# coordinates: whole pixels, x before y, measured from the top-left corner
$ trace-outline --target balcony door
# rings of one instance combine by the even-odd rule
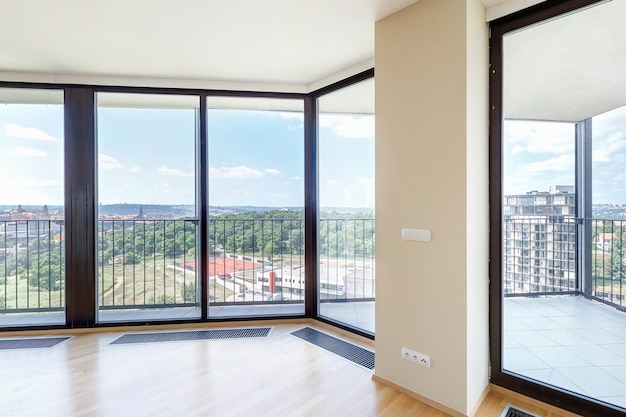
[[[321,96],[318,100],[319,194],[319,212],[318,245],[319,249],[318,284],[319,316],[372,335],[375,331],[375,268],[374,157],[375,153],[374,122],[374,79],[370,78]]]
[[[96,239],[97,245],[97,288],[98,322],[182,319],[201,317],[200,299],[199,238],[197,162],[199,97],[195,96],[109,93],[97,93],[97,174],[98,222]]]
[[[207,101],[208,161],[208,264],[207,269],[209,318],[304,315],[306,278],[304,248],[304,104],[302,100],[209,96]]]
[[[565,2],[552,10],[547,4],[533,24],[513,22],[491,31],[496,41],[492,44],[494,71],[502,84],[492,84],[492,91],[502,91],[502,97],[495,101],[503,117],[492,121],[492,155],[496,155],[491,172],[502,177],[491,177],[501,203],[492,212],[501,212],[494,229],[492,254],[501,252],[498,275],[491,277],[499,294],[492,294],[492,312],[501,322],[501,327],[492,328],[493,382],[535,393],[545,401],[555,401],[576,411],[599,415],[617,415],[616,409],[626,410],[626,317],[624,300],[626,283],[626,133],[626,78],[623,71],[626,2],[606,2],[573,10],[575,3],[584,6],[589,2]],[[559,8],[563,8],[563,14],[539,21]]]

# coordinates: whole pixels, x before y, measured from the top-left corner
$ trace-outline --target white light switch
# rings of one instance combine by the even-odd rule
[[[430,241],[430,230],[414,229],[402,229],[402,240],[425,241]]]

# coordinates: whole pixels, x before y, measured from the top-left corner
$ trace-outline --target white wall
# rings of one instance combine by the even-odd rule
[[[488,27],[480,19],[484,14],[484,8],[476,1],[467,1],[467,98],[467,139],[466,146],[467,176],[466,180],[467,228],[467,356],[467,403],[470,408],[475,405],[488,382],[489,352],[489,298],[488,283],[489,234],[488,179],[489,156],[488,141],[489,111],[488,98],[489,86]]]
[[[487,112],[488,106],[487,61],[488,41],[481,0],[422,0],[376,24],[376,174],[377,240],[376,377],[396,384],[464,415],[470,414],[478,398],[488,383],[488,323],[487,310],[488,276]],[[422,368],[401,359],[400,351],[403,346],[431,355],[432,369]],[[432,240],[428,242],[401,241],[401,228],[430,228]]]

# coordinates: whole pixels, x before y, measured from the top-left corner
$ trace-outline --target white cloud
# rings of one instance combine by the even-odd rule
[[[375,134],[375,117],[367,115],[365,116],[359,116],[337,115],[325,114],[320,116],[320,127],[331,129],[336,136],[347,138],[373,138]]]
[[[339,186],[341,183],[338,181],[334,179],[329,179],[322,185],[327,188],[331,188]]]
[[[14,155],[30,157],[44,157],[44,158],[48,156],[47,152],[38,149],[25,147],[20,146],[13,150]]]
[[[157,171],[163,175],[171,176],[188,177],[193,177],[195,173],[191,172],[188,173],[178,169],[166,167],[167,166],[161,166]]]
[[[99,153],[98,156],[98,167],[107,170],[113,170],[122,168],[123,166],[119,161],[114,158],[110,156],[105,154]]]
[[[540,161],[532,162],[529,163],[524,166],[521,171],[531,174],[538,173],[542,174],[546,173],[565,172],[574,173],[574,154],[564,154],[559,156]]]
[[[5,123],[3,127],[7,136],[16,138],[33,139],[48,141],[55,141],[58,139],[46,133],[39,129],[40,128],[22,126],[17,124]]]
[[[623,154],[619,152],[622,151],[626,148],[626,141],[624,138],[624,132],[614,132],[605,137],[594,138],[592,156],[593,163],[617,163],[623,161]]]
[[[296,181],[301,179],[301,177],[299,176],[293,176],[295,177],[290,177],[291,180],[296,180]]]
[[[257,169],[244,166],[239,166],[235,167],[209,167],[209,177],[215,179],[254,179],[263,178],[266,174],[273,175],[281,174],[279,170],[273,168],[269,168],[262,170]]]
[[[298,112],[294,111],[295,112],[279,112],[280,117],[281,117],[285,119],[295,119],[301,121],[305,120],[304,119],[304,115],[302,112]]]
[[[573,152],[575,147],[575,134],[574,125],[570,123],[542,122],[532,121],[510,121],[505,121],[504,128],[504,136],[508,145],[512,145],[511,154],[515,155],[523,152],[527,152],[535,154],[542,153],[562,154],[566,153]]]
[[[504,179],[505,185],[505,194],[510,194],[523,193],[534,190],[543,191],[548,191],[550,186],[559,185],[574,185],[574,169],[575,161],[573,153],[569,154],[561,155],[543,160],[531,162],[522,165],[517,169],[509,172]]]
[[[138,173],[141,172],[141,167],[137,166],[134,166],[130,168],[130,172],[134,173]]]

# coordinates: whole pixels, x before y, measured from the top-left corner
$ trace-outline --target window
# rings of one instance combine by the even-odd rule
[[[16,89],[0,88],[0,197],[0,326],[23,325],[65,324],[65,237],[64,196],[64,129],[63,90]]]
[[[54,90],[34,83],[27,88],[0,88],[0,172],[5,179],[0,194],[0,327],[34,324],[80,328],[115,322],[204,321],[245,317],[322,317],[373,338],[374,264],[373,161],[373,69],[345,80],[339,92],[337,85],[308,94],[286,93],[259,93],[74,85]],[[326,301],[356,302],[365,308],[359,327],[325,310],[321,316],[318,301],[320,292]],[[328,263],[336,273],[329,275],[318,274],[317,245],[322,233]],[[318,172],[324,185],[324,195],[317,194]],[[318,199],[326,210],[320,226]],[[352,158],[338,161],[337,152],[344,152]],[[318,106],[321,129],[317,139]],[[324,156],[319,162],[318,141]]]
[[[572,1],[538,6],[517,17],[493,23],[492,30],[493,93],[492,104],[498,116],[492,118],[492,168],[493,195],[499,202],[492,212],[492,275],[491,314],[501,325],[491,327],[492,345],[493,382],[531,394],[547,402],[555,402],[578,413],[600,415],[617,415],[616,411],[601,404],[626,409],[626,383],[620,370],[626,365],[625,353],[618,347],[626,334],[626,316],[623,309],[626,256],[623,245],[623,213],[626,206],[626,188],[620,180],[626,168],[625,89],[615,87],[626,82],[617,62],[624,58],[621,37],[626,4],[618,2],[600,2],[588,8],[590,1]],[[514,254],[509,251],[509,230],[517,230],[517,224],[539,226],[534,233],[519,235],[521,248],[538,248],[528,255],[532,269],[516,258],[511,262],[518,267],[516,277],[506,272]]]
[[[319,314],[327,319],[357,328],[367,333],[374,334],[375,293],[374,174],[375,137],[374,126],[374,78],[370,78],[323,95],[318,99],[319,127],[318,137],[319,155],[319,283],[318,291]]]
[[[208,156],[208,260],[209,264],[208,283],[209,317],[224,317],[304,314],[305,287],[304,254],[304,100],[212,96],[207,99]],[[215,275],[223,272],[234,275],[231,281],[216,280]],[[233,262],[228,259],[241,259]]]
[[[197,125],[199,97],[166,95],[109,93],[99,93],[97,97],[98,169],[98,218],[97,247],[98,301],[99,321],[124,321],[201,316],[198,293],[199,289],[197,191],[196,169],[197,159]]]

